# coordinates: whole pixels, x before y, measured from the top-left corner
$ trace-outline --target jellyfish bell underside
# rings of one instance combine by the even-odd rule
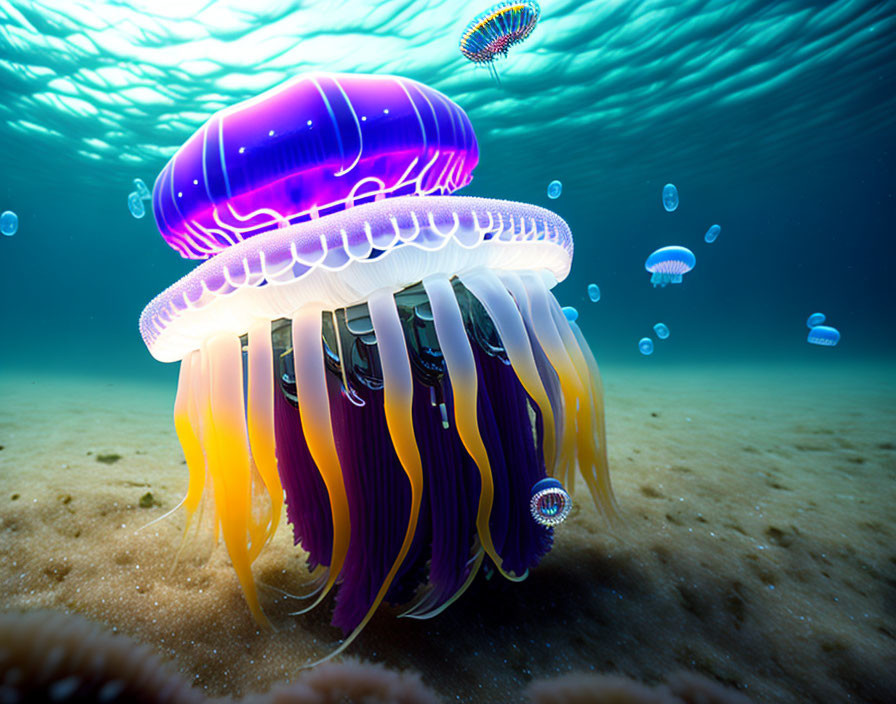
[[[164,239],[185,258],[209,258],[150,302],[140,317],[141,335],[156,360],[181,363],[173,420],[188,466],[185,538],[192,525],[207,521],[224,543],[254,619],[268,626],[252,567],[280,524],[283,510],[314,577],[304,613],[334,591],[332,623],[346,634],[338,652],[352,642],[382,602],[400,606],[403,617],[432,618],[462,595],[483,564],[511,580],[521,580],[551,547],[553,526],[532,519],[532,486],[550,477],[572,495],[578,473],[599,510],[610,519],[617,515],[607,467],[602,390],[596,362],[576,323],[568,321],[549,289],[569,273],[573,242],[567,223],[551,211],[523,203],[447,195],[468,183],[479,154],[471,124],[461,109],[433,89],[399,77],[310,74],[217,114],[170,160],[153,187],[153,212]],[[358,199],[358,183],[376,186]]]

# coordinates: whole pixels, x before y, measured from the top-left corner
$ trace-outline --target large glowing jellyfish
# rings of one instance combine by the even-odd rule
[[[339,582],[332,622],[352,640],[382,601],[407,605],[403,615],[425,619],[440,612],[466,589],[484,562],[512,580],[522,579],[551,547],[553,527],[531,517],[532,489],[549,476],[572,493],[576,470],[583,476],[595,504],[609,517],[615,511],[607,467],[602,394],[597,365],[577,325],[569,323],[549,290],[571,269],[572,239],[566,222],[549,210],[521,203],[445,195],[469,183],[479,155],[475,135],[465,112],[443,95],[412,80],[385,76],[310,74],[215,114],[171,159],[153,185],[154,216],[166,241],[186,258],[212,257],[154,299],[140,317],[140,331],[154,358],[182,363],[173,416],[190,472],[184,505],[188,527],[203,505],[224,542],[255,620],[266,624],[251,566],[277,528],[284,501],[295,538],[319,576],[314,606]]]
[[[498,3],[475,17],[467,26],[462,34],[459,47],[462,54],[472,63],[486,65],[497,82],[498,76],[494,61],[500,55],[506,57],[511,46],[523,41],[530,35],[538,21],[541,11],[537,2],[531,0],[524,2],[507,1]]]

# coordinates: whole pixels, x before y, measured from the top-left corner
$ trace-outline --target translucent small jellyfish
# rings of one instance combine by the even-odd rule
[[[675,185],[669,183],[664,186],[662,194],[662,199],[663,205],[666,211],[669,212],[676,210],[679,204],[679,196],[678,191]]]
[[[646,260],[645,267],[652,275],[650,282],[654,287],[659,286],[664,287],[668,284],[677,284],[681,283],[683,275],[694,268],[696,261],[695,255],[689,249],[679,246],[667,246],[654,251]]]
[[[558,480],[551,478],[546,478],[537,482],[532,488],[530,503],[530,509],[533,519],[538,523],[545,526],[554,526],[563,522],[568,516],[572,507],[572,499]]]
[[[711,243],[715,241],[719,235],[721,230],[720,226],[718,224],[714,224],[706,231],[704,239],[706,243]]]
[[[819,325],[810,329],[807,340],[809,343],[824,346],[832,347],[838,344],[840,337],[840,332],[835,328],[823,325]]]
[[[806,323],[808,328],[813,328],[821,325],[826,321],[826,316],[822,313],[812,313],[808,318]]]
[[[590,283],[587,288],[589,298],[593,302],[599,302],[601,294],[599,288],[595,283]]]
[[[657,337],[660,339],[667,339],[670,334],[669,328],[663,323],[661,322],[654,325],[653,328]]]
[[[562,311],[568,321],[573,322],[577,320],[579,314],[576,308],[571,306],[562,306]]]
[[[137,219],[143,218],[145,214],[145,209],[142,201],[137,192],[131,192],[128,197],[128,207],[133,217]]]
[[[6,236],[13,236],[17,232],[18,226],[18,216],[12,211],[4,211],[0,217],[0,232]]]
[[[559,198],[562,192],[562,183],[558,180],[553,180],[548,186],[547,192],[548,198],[555,199]]]
[[[136,191],[136,193],[141,200],[147,200],[151,199],[152,195],[143,180],[139,178],[135,178],[133,181]]]
[[[639,350],[643,355],[648,356],[652,354],[654,350],[654,344],[652,340],[648,337],[644,337],[639,340],[638,346]]]

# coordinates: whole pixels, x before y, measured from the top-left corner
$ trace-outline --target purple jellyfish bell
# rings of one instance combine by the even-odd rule
[[[360,75],[303,74],[256,97],[218,112],[178,150],[159,175],[153,189],[153,210],[164,239],[185,258],[204,259],[252,236],[387,197],[448,194],[468,184],[478,160],[478,148],[471,123],[463,111],[441,93],[407,78]]]
[[[214,115],[169,161],[154,185],[154,215],[165,240],[185,257],[210,258],[155,298],[141,314],[140,332],[154,358],[182,362],[173,416],[191,475],[184,504],[188,523],[203,512],[220,532],[254,618],[267,625],[251,566],[277,529],[284,503],[295,541],[307,552],[308,568],[320,571],[314,606],[339,583],[332,622],[347,634],[338,653],[359,633],[382,601],[405,605],[403,615],[425,619],[438,613],[464,593],[484,561],[508,579],[521,580],[551,547],[553,526],[531,515],[532,488],[549,476],[572,492],[579,471],[597,507],[610,518],[616,514],[607,465],[602,396],[598,368],[578,326],[566,318],[549,289],[569,273],[573,242],[566,222],[548,210],[523,203],[447,195],[469,182],[479,154],[467,115],[444,95],[399,77],[310,74]]]

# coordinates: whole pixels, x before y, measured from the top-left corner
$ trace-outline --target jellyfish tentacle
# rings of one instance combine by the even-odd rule
[[[185,456],[189,472],[188,489],[183,501],[186,517],[183,533],[182,544],[185,539],[205,489],[206,469],[206,461],[203,453],[198,424],[198,413],[197,404],[199,391],[200,353],[198,349],[183,359],[181,363],[174,409],[175,430]]]
[[[347,494],[339,458],[337,453],[331,419],[322,344],[322,328],[321,309],[316,306],[304,306],[292,317],[292,337],[297,399],[302,427],[309,452],[325,484],[329,499],[332,518],[333,538],[330,567],[326,584],[315,601],[300,613],[312,609],[323,600],[335,583],[343,567],[348,549],[351,528]]]
[[[285,598],[297,600],[302,600],[310,598],[318,593],[323,587],[326,581],[326,567],[319,566],[310,571],[309,576],[307,581],[299,585],[308,591],[305,593],[298,593],[290,592],[261,581],[257,582],[259,588],[266,589],[281,595]]]
[[[329,660],[345,650],[365,627],[386,595],[411,546],[419,517],[423,490],[423,468],[413,426],[412,404],[413,400],[413,377],[402,326],[393,294],[390,290],[383,289],[374,293],[367,302],[368,309],[378,347],[383,376],[384,411],[386,422],[395,452],[408,479],[411,489],[411,506],[406,530],[402,545],[365,616],[337,648],[324,657],[303,667],[313,667]]]
[[[589,371],[595,407],[596,430],[600,444],[600,450],[598,470],[598,479],[605,488],[606,494],[609,500],[607,513],[610,518],[618,519],[620,516],[618,506],[610,482],[609,465],[606,441],[606,432],[602,382],[597,362],[578,325],[570,322],[570,327],[575,337]]]
[[[425,278],[422,282],[431,306],[436,334],[447,368],[454,399],[454,418],[457,431],[462,443],[474,461],[479,471],[481,483],[476,525],[481,544],[503,577],[513,580],[517,578],[503,570],[502,561],[493,543],[489,523],[494,496],[494,486],[488,454],[478,426],[477,400],[478,396],[478,382],[474,357],[464,325],[463,317],[450,281],[444,276],[435,275]]]
[[[595,439],[599,437],[596,421],[593,417],[594,409],[592,386],[589,382],[590,371],[565,317],[548,289],[542,276],[535,273],[527,272],[519,276],[529,296],[536,333],[552,364],[557,372],[574,393],[570,406],[573,410],[577,429],[576,438],[580,471],[587,484],[596,507],[611,516],[614,511],[612,491],[609,485],[608,474],[601,470],[603,449],[595,447]],[[571,492],[574,485],[572,471],[567,483]]]
[[[572,332],[562,321],[557,320],[555,315],[555,322],[587,396],[577,410],[579,431],[580,457],[579,469],[588,486],[596,506],[609,518],[615,518],[616,510],[612,489],[609,479],[601,401],[599,409],[596,401],[592,374]]]
[[[480,546],[469,562],[468,573],[465,580],[456,591],[441,603],[434,607],[430,604],[436,599],[429,599],[404,612],[400,616],[420,620],[433,618],[441,613],[463,595],[472,583],[479,571],[485,555],[485,551]]]
[[[242,382],[242,353],[240,339],[236,335],[224,333],[210,338],[201,353],[208,362],[203,366],[207,405],[202,411],[206,418],[206,426],[211,432],[206,448],[214,488],[217,520],[231,560],[253,615],[258,623],[268,628],[274,628],[261,608],[251,568],[250,460]]]
[[[249,439],[252,457],[270,501],[267,516],[265,534],[259,548],[271,540],[278,526],[283,506],[283,491],[279,476],[275,451],[274,420],[274,386],[273,353],[271,337],[271,325],[269,320],[259,320],[248,330],[248,404],[247,411]]]
[[[458,276],[464,286],[479,300],[494,323],[508,357],[520,383],[539,408],[543,418],[544,447],[543,452],[545,467],[552,476],[555,470],[556,456],[556,429],[554,414],[546,391],[538,372],[525,325],[515,302],[498,277],[487,270],[482,269]]]
[[[616,506],[609,478],[605,428],[603,414],[603,398],[599,375],[595,363],[593,369],[589,365],[573,329],[579,328],[567,319],[556,300],[549,293],[543,282],[534,282],[533,286],[538,290],[538,295],[544,298],[549,308],[558,333],[579,378],[585,395],[578,407],[577,412],[580,458],[579,469],[585,479],[596,505],[609,518],[616,518]]]
[[[566,355],[559,340],[550,335],[553,323],[546,326],[544,320],[551,320],[538,310],[526,284],[519,274],[512,272],[501,272],[500,279],[516,300],[519,309],[534,342],[545,356],[551,368],[556,373],[562,402],[558,405],[562,412],[562,429],[558,459],[555,465],[554,477],[564,484],[568,484],[570,492],[574,489],[574,479],[576,448],[576,427],[574,414],[579,393],[575,376],[567,356],[565,365],[563,360]]]
[[[549,301],[551,296],[540,276],[529,272],[523,272],[518,275],[529,298],[533,324],[536,335],[550,362],[559,377],[571,418],[570,426],[577,451],[573,455],[578,459],[578,463],[571,463],[565,482],[570,493],[574,490],[576,475],[576,464],[591,466],[592,444],[590,437],[591,422],[583,423],[582,419],[587,416],[588,400],[585,387],[578,373],[553,319]],[[584,469],[582,473],[587,482],[589,478]]]

